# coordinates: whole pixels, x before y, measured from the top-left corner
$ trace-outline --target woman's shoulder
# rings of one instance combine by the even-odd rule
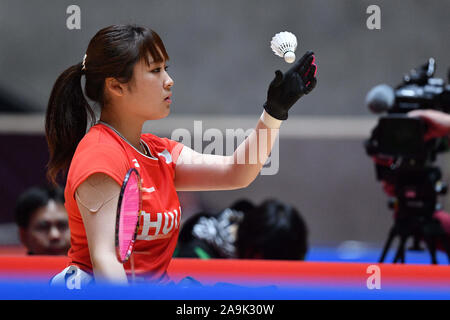
[[[77,147],[76,154],[80,154],[88,151],[92,153],[102,152],[106,150],[125,153],[123,146],[120,141],[116,136],[112,134],[101,125],[92,126],[82,139]]]
[[[129,161],[127,152],[120,140],[117,137],[101,126],[96,126],[92,127],[79,143],[72,160],[71,167],[75,166],[90,167],[113,167],[126,165]]]
[[[129,165],[129,160],[126,151],[121,143],[100,126],[93,126],[80,142],[72,159],[69,171],[68,179],[75,180],[79,178],[85,178],[90,174],[98,172],[105,173],[115,178],[123,177],[128,169]]]

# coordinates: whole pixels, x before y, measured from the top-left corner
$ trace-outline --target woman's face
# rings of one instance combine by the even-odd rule
[[[131,107],[131,111],[137,116],[146,120],[154,120],[163,118],[169,115],[170,111],[171,97],[172,96],[171,89],[174,83],[172,79],[167,72],[167,68],[166,61],[158,62],[154,62],[152,57],[149,58],[150,63],[149,67],[143,60],[135,64],[133,77],[128,85],[128,89],[126,92],[127,105]]]

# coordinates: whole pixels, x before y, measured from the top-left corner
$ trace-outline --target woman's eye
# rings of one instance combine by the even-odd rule
[[[157,73],[161,72],[161,68],[156,68],[154,69],[150,72]],[[164,69],[166,72],[168,70],[169,66],[165,66]]]

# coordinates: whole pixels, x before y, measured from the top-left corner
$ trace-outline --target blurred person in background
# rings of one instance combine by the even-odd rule
[[[267,199],[257,206],[245,199],[237,201],[227,208],[216,214],[201,212],[191,217],[184,223],[180,232],[178,245],[174,255],[176,257],[209,259],[210,258],[260,259],[281,260],[304,260],[308,249],[308,230],[305,222],[297,209],[289,205],[274,199]]]
[[[32,187],[20,195],[17,201],[15,212],[15,216],[16,222],[19,228],[19,234],[21,242],[27,249],[28,254],[33,255],[66,255],[70,246],[70,233],[67,213],[64,207],[64,193],[61,188],[45,187]]]

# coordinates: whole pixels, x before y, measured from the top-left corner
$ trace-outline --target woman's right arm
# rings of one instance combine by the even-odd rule
[[[119,195],[121,187],[116,181],[107,175],[102,173],[95,173],[87,178],[76,190],[76,200],[84,223],[94,275],[96,282],[103,282],[119,284],[126,284],[128,283],[125,271],[123,265],[117,260],[115,249],[115,234],[116,214]]]

